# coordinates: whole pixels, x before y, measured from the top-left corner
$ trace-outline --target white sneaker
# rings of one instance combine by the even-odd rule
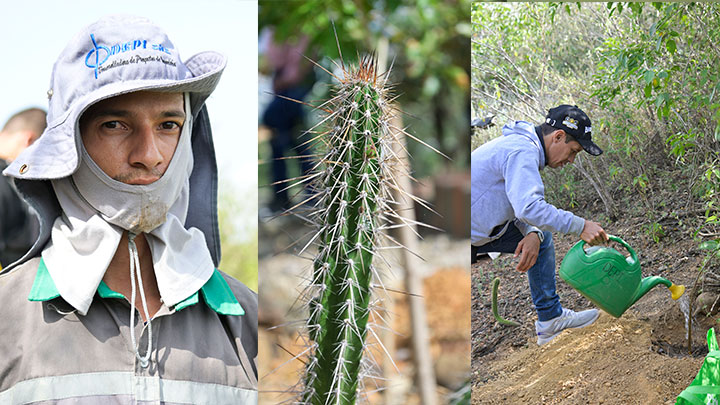
[[[535,322],[538,339],[537,341],[538,345],[542,345],[550,341],[566,328],[581,328],[591,324],[599,317],[599,310],[593,309],[577,312],[567,309],[563,309],[562,315],[547,321],[537,321]]]

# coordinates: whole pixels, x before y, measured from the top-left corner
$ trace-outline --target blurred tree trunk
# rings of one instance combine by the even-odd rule
[[[414,224],[416,220],[413,200],[396,191],[393,198],[401,204],[397,211],[402,213],[408,225],[399,228],[398,241],[407,249],[401,249],[401,261],[404,268],[405,284],[410,311],[413,355],[416,374],[416,383],[423,405],[437,405],[438,401],[434,371],[429,345],[430,339],[423,290],[422,281],[416,271],[420,259],[413,253],[417,251],[417,238]],[[412,186],[409,176],[404,175],[404,171],[410,172],[410,168],[404,136],[398,134],[399,141],[394,151],[400,159],[402,167],[401,172],[397,179],[398,186],[406,192],[410,193]],[[397,128],[402,128],[402,123],[400,117],[395,117],[393,125]]]

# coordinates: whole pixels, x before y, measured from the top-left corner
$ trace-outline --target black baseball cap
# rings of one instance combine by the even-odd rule
[[[563,130],[570,135],[582,146],[585,151],[594,156],[602,155],[603,151],[591,140],[591,121],[585,112],[582,111],[579,107],[570,105],[560,105],[549,110],[545,122],[552,127]]]

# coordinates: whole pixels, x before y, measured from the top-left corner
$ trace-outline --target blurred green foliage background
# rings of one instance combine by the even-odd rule
[[[593,120],[593,137],[605,153],[594,160],[581,153],[574,165],[558,171],[545,171],[548,198],[561,207],[596,209],[612,220],[624,217],[646,217],[640,226],[655,243],[662,241],[671,229],[682,230],[680,237],[719,237],[720,219],[717,214],[720,197],[720,158],[718,154],[720,138],[720,74],[716,64],[720,57],[720,3],[702,3],[566,3],[472,3],[472,109],[476,116],[496,115],[497,126],[489,130],[478,130],[473,137],[472,148],[499,134],[501,125],[509,119],[540,123],[549,108],[561,103],[578,104]]]
[[[383,46],[387,46],[388,66],[393,65],[389,82],[396,84],[395,90],[401,109],[407,113],[403,118],[411,133],[450,156],[451,162],[415,142],[409,142],[408,148],[413,158],[413,168],[418,178],[451,167],[462,169],[469,167],[468,139],[469,135],[470,35],[469,9],[470,0],[422,0],[418,1],[402,0],[373,1],[367,0],[306,0],[282,2],[282,8],[277,1],[259,1],[259,30],[274,26],[276,39],[292,41],[303,35],[308,36],[310,42],[308,56],[333,72],[334,66],[331,60],[339,60],[338,46],[346,63],[353,63],[359,54],[380,51]],[[331,82],[330,75],[321,74],[309,100],[326,100]],[[261,58],[260,71],[265,70]]]
[[[257,215],[257,190],[237,190],[230,182],[221,180],[218,207],[218,215],[222,254],[219,269],[241,281],[254,291],[258,292],[258,238]]]

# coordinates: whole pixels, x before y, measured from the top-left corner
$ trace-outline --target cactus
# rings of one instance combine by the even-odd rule
[[[313,244],[318,248],[313,263],[312,279],[302,295],[308,307],[307,334],[308,340],[307,357],[299,402],[310,404],[354,404],[363,388],[363,380],[373,372],[367,358],[363,364],[363,354],[367,349],[368,324],[383,318],[378,314],[370,319],[370,314],[378,309],[371,299],[373,285],[381,283],[372,259],[378,254],[383,234],[391,240],[383,231],[393,226],[385,222],[400,217],[392,210],[395,203],[391,191],[398,190],[394,180],[399,169],[398,160],[391,148],[401,130],[393,127],[390,121],[395,111],[390,105],[385,75],[378,75],[376,58],[370,56],[361,58],[358,67],[343,68],[343,75],[330,100],[318,107],[327,113],[319,125],[328,126],[329,130],[320,132],[314,128],[307,132],[316,135],[312,140],[322,151],[314,166],[314,172],[299,181],[309,183],[313,192],[303,205],[312,207],[309,214],[302,216],[311,220],[316,229],[303,251]]]

